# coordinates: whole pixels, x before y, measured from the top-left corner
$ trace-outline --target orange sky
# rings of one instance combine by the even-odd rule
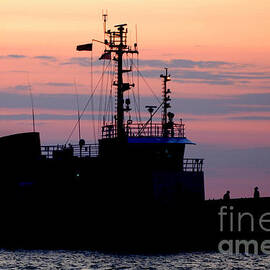
[[[270,103],[270,0],[255,1],[239,0],[168,0],[128,1],[116,0],[112,1],[68,0],[2,0],[0,14],[0,107],[0,136],[31,129],[29,102],[27,83],[31,84],[36,106],[37,119],[43,143],[60,143],[62,138],[66,136],[72,128],[75,120],[60,120],[52,117],[75,114],[76,106],[71,100],[69,104],[61,104],[61,98],[40,102],[45,95],[74,95],[74,79],[77,83],[79,94],[88,96],[90,84],[90,67],[72,62],[71,58],[88,57],[89,53],[78,53],[75,49],[77,44],[91,42],[92,38],[103,40],[102,10],[108,10],[109,16],[108,24],[109,28],[115,24],[128,23],[131,44],[135,42],[135,24],[138,29],[138,42],[141,60],[147,60],[150,64],[143,64],[141,69],[157,96],[161,90],[160,73],[167,63],[170,68],[173,80],[170,85],[173,90],[172,96],[176,98],[175,104],[179,113],[187,120],[187,134],[197,143],[243,149],[262,147],[269,149],[270,145],[269,137]],[[84,124],[83,132],[86,139],[91,140],[93,134],[90,130],[88,119]],[[102,45],[94,44],[94,61],[102,54]],[[152,94],[141,80],[141,93],[151,98]],[[265,182],[270,176],[269,170],[266,174],[258,173],[258,178]],[[160,66],[152,66],[150,60],[166,61]],[[174,66],[172,61],[179,59],[190,61]],[[23,114],[27,116],[25,120],[15,119]],[[80,106],[86,103],[83,95]],[[100,74],[96,74],[94,81],[98,80]],[[215,179],[212,174],[209,179]],[[10,115],[15,117],[12,121]],[[75,134],[73,140],[77,140]]]
[[[76,1],[32,0],[25,1],[17,0],[3,0],[1,4],[1,24],[0,28],[1,34],[1,52],[6,53],[12,52],[34,54],[49,54],[69,56],[73,53],[72,48],[74,41],[80,42],[92,37],[102,38],[102,26],[100,22],[102,9],[107,9],[109,13],[109,20],[110,24],[119,23],[128,23],[130,27],[131,38],[135,39],[135,24],[138,24],[139,36],[139,42],[142,46],[144,55],[152,57],[163,55],[167,53],[176,54],[184,53],[185,58],[195,57],[213,59],[218,58],[249,62],[251,60],[254,64],[254,56],[258,62],[264,62],[268,56],[263,54],[269,51],[270,39],[269,32],[270,22],[269,18],[270,4],[268,0],[253,1],[239,0],[201,0],[169,0],[165,2],[159,0],[151,1],[124,1],[120,0],[110,1],[98,1],[80,0]]]

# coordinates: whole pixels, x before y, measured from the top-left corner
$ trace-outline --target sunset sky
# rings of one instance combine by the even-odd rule
[[[76,45],[90,42],[94,39],[103,40],[102,10],[108,10],[108,28],[121,23],[128,23],[130,44],[136,42],[136,24],[140,69],[147,83],[140,79],[141,109],[143,115],[145,105],[159,105],[147,84],[150,85],[156,96],[161,96],[161,82],[159,76],[165,67],[169,68],[172,79],[170,86],[174,100],[172,104],[178,118],[183,118],[186,125],[186,136],[198,145],[187,147],[187,157],[196,157],[205,158],[205,181],[207,198],[220,198],[229,188],[232,197],[245,197],[253,195],[253,187],[258,186],[263,196],[270,196],[270,17],[270,0],[253,1],[247,0],[170,0],[127,1],[117,0],[112,1],[78,0],[2,0],[0,12],[0,136],[32,130],[29,90],[31,86],[35,106],[36,124],[43,144],[65,143],[76,121],[76,87],[79,94],[80,109],[84,107],[91,91],[90,52],[76,52]],[[82,133],[87,142],[94,142],[93,121],[93,109],[90,105],[83,120]],[[94,43],[93,50],[94,75],[93,86],[99,81],[103,61],[97,62],[104,48],[102,44]],[[106,93],[99,86],[96,92],[97,96],[94,101],[95,127],[99,126],[99,109],[100,97]],[[75,132],[71,142],[76,142],[79,136]],[[137,83],[136,71],[133,82]]]

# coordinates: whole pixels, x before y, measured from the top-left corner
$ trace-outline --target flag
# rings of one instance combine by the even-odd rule
[[[77,47],[77,51],[92,51],[92,43],[87,44],[79,45]]]
[[[107,52],[103,54],[102,55],[99,59],[99,60],[106,59],[107,60],[111,60],[111,53],[109,52]]]

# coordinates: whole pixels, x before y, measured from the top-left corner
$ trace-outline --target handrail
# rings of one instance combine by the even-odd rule
[[[71,144],[67,146],[63,145],[49,145],[41,146],[41,153],[43,157],[44,155],[47,159],[51,159],[54,158],[58,151],[59,152],[69,152],[72,156],[79,157],[88,157],[92,158],[94,157],[98,157],[99,153],[99,145],[97,144],[85,144],[84,146],[80,147],[80,145],[71,145]],[[184,158],[183,160],[182,167],[182,171],[187,172],[202,172],[203,170],[203,163],[204,159],[192,158]]]
[[[86,144],[82,146],[78,145],[80,144],[73,145],[69,144],[68,146],[62,145],[49,145],[41,146],[41,154],[47,158],[53,158],[56,153],[62,151],[69,151],[71,152],[73,156],[82,157],[97,157],[99,152],[99,145],[97,144]]]
[[[125,132],[128,137],[163,137],[164,135],[164,131],[162,127],[162,124],[158,123],[153,123],[147,126],[146,126],[142,123],[135,123],[133,124],[125,124],[124,126]],[[180,123],[181,124],[177,124],[173,123],[170,129],[167,129],[167,133],[166,136],[168,137],[172,137],[181,138],[185,136],[184,128],[184,124]],[[113,138],[117,137],[117,127],[114,125],[104,125],[102,128],[102,138]]]
[[[204,159],[188,158],[184,158],[183,161],[183,171],[190,172],[202,172],[203,170],[203,163]]]

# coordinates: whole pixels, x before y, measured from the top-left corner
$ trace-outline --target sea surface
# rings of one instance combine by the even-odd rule
[[[44,251],[38,250],[32,251],[20,250],[14,251],[0,250],[0,269],[32,270],[39,269],[53,270],[57,269],[70,270],[85,270],[100,269],[104,270],[115,269],[121,270],[128,269],[158,269],[162,270],[171,269],[242,269],[270,269],[270,256],[260,255],[240,255],[236,256],[222,255],[218,253],[182,253],[171,255],[124,255],[106,254],[97,252],[83,251]]]

